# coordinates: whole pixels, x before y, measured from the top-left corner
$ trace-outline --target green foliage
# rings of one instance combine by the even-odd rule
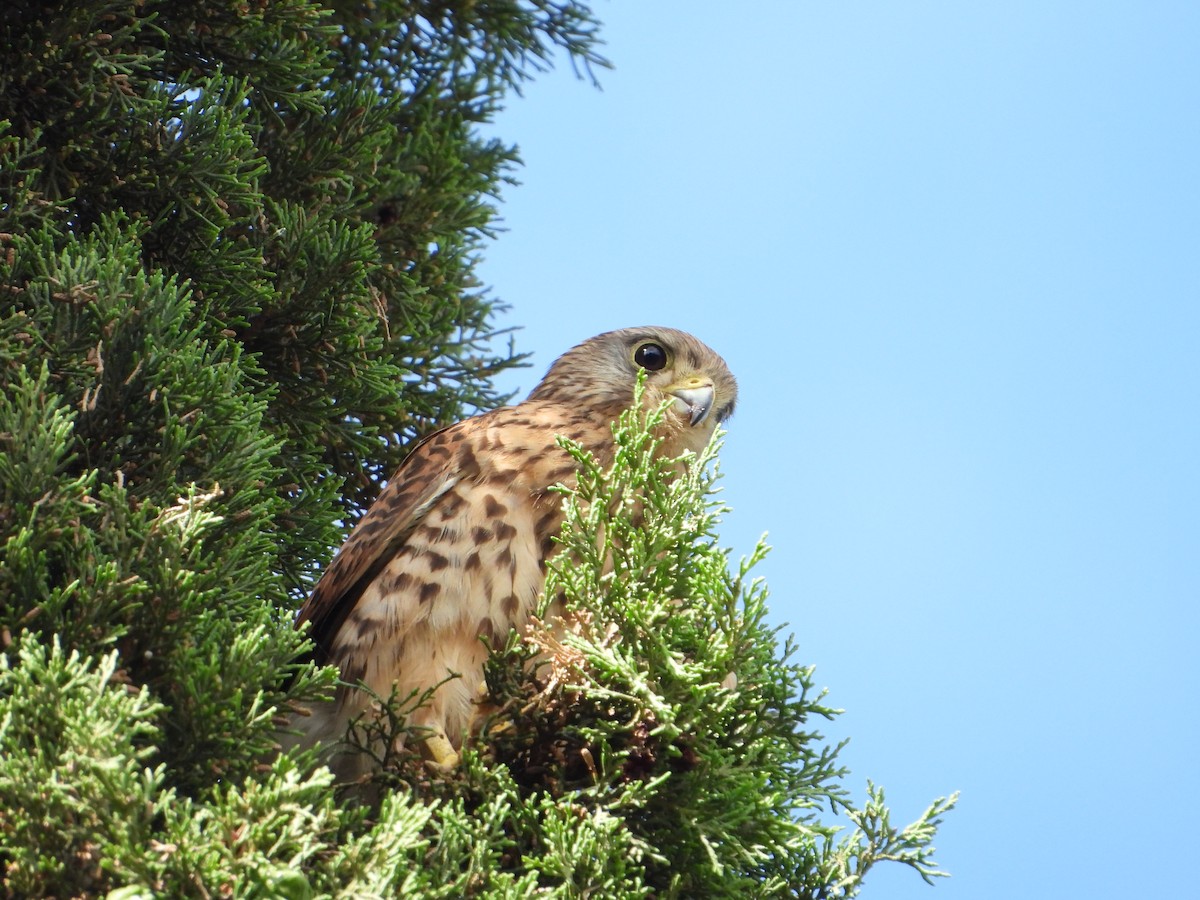
[[[149,768],[145,763],[154,750],[143,742],[155,736],[154,716],[162,710],[147,693],[115,683],[116,652],[98,661],[83,660],[77,651],[66,653],[56,639],[50,647],[26,641],[16,666],[0,656],[0,809],[0,845],[7,868],[3,886],[18,896],[42,894],[49,885],[63,895],[74,894],[103,881],[103,869],[114,866],[126,850],[151,840],[153,819],[165,809],[171,796],[161,791],[163,767]]]
[[[495,717],[454,773],[435,774],[409,753],[386,757],[370,793],[340,793],[310,753],[278,754],[278,730],[290,709],[329,690],[335,674],[305,662],[307,643],[290,625],[295,604],[414,437],[500,400],[489,378],[520,358],[490,350],[497,308],[473,276],[498,193],[517,161],[513,149],[475,130],[558,49],[585,71],[597,64],[595,22],[585,5],[547,0],[314,4],[305,0],[10,0],[0,24],[0,893],[9,896],[467,897],[850,896],[874,862],[896,860],[937,876],[929,844],[945,801],[905,830],[891,827],[881,791],[852,807],[835,756],[808,722],[833,714],[765,620],[765,589],[749,575],[763,547],[733,571],[715,541],[712,454],[664,479],[642,421],[626,420],[611,471],[575,450],[583,471],[553,573],[544,626],[513,638],[488,669]],[[843,838],[817,816],[842,811],[855,828]],[[402,730],[405,708],[394,706],[378,727]]]
[[[159,751],[186,791],[220,776],[245,773],[274,743],[270,709],[289,696],[311,695],[312,673],[283,689],[303,642],[278,624],[288,594],[272,563],[290,549],[287,534],[273,527],[288,501],[276,488],[278,441],[263,425],[266,402],[251,390],[237,343],[221,337],[205,339],[190,292],[174,279],[143,269],[135,231],[108,216],[82,241],[69,234],[57,250],[44,232],[29,234],[12,267],[29,274],[8,317],[8,394],[0,403],[2,563],[0,574],[0,619],[11,641],[25,629],[59,635],[70,647],[97,655],[117,646],[124,678],[153,687],[170,723]]]
[[[579,448],[580,486],[564,496],[568,517],[548,587],[556,602],[539,623],[490,660],[488,684],[496,711],[456,772],[434,777],[417,758],[392,759],[377,781],[387,788],[376,807],[338,801],[324,768],[308,775],[288,756],[194,798],[177,796],[164,765],[150,766],[160,710],[147,688],[134,689],[116,668],[115,652],[97,663],[25,640],[17,665],[0,667],[0,795],[8,891],[36,893],[46,885],[76,892],[121,885],[114,898],[217,894],[233,884],[238,896],[584,897],[853,897],[876,861],[906,862],[927,878],[943,874],[932,860],[931,839],[954,798],[938,801],[912,826],[892,828],[882,792],[871,786],[867,806],[858,810],[847,798],[835,754],[806,723],[835,713],[812,694],[811,670],[791,663],[765,619],[765,590],[749,573],[763,547],[732,571],[716,538],[715,445],[700,459],[680,463],[655,459],[649,423],[630,414],[616,429],[618,457],[606,470]],[[166,517],[182,534],[202,531],[213,518],[194,502],[181,504]],[[836,827],[817,818],[825,810],[844,812],[857,827],[839,842]]]
[[[582,448],[563,442],[581,466],[578,489],[566,493],[562,552],[551,561],[547,595],[566,618],[550,618],[491,664],[492,699],[513,722],[492,739],[492,753],[511,767],[519,783],[535,797],[560,797],[610,823],[627,840],[641,871],[627,885],[665,897],[852,896],[875,861],[908,863],[928,878],[943,874],[932,860],[932,839],[940,816],[955,800],[939,799],[917,822],[902,830],[891,829],[881,793],[872,788],[866,808],[856,809],[841,782],[846,774],[809,720],[836,715],[813,690],[812,669],[791,662],[795,648],[766,623],[766,587],[749,573],[767,551],[762,543],[735,567],[717,541],[716,528],[723,508],[716,499],[716,443],[699,460],[658,460],[652,430],[663,410],[640,422],[631,410],[615,430],[618,453],[611,467],[604,468]],[[858,828],[838,842],[839,825],[820,822],[820,811],[843,812]],[[531,680],[513,677],[541,659]]]

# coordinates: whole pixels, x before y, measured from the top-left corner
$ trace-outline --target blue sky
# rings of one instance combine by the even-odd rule
[[[766,530],[775,550],[764,566],[776,621],[787,622],[833,703],[848,710],[826,733],[852,739],[843,756],[860,797],[868,777],[884,785],[897,817],[908,822],[936,795],[963,791],[936,845],[952,877],[932,889],[898,866],[873,873],[864,896],[896,898],[1125,897],[1151,892],[1185,893],[1193,842],[1200,704],[1200,208],[1200,3],[893,2],[625,3],[596,4],[615,71],[601,73],[603,92],[571,78],[567,66],[532,83],[497,120],[496,133],[519,143],[526,165],[501,209],[508,230],[488,251],[482,276],[513,309],[503,318],[535,363],[503,383],[526,392],[560,351],[599,331],[644,323],[687,328],[723,354],[740,381],[741,397],[722,458],[729,515],[723,541],[740,555]]]

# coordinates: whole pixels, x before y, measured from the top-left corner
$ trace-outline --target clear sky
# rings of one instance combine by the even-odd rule
[[[848,711],[825,733],[853,739],[843,756],[860,799],[868,777],[884,785],[898,819],[908,822],[934,797],[960,788],[963,799],[942,828],[938,858],[955,876],[930,890],[911,872],[888,866],[868,879],[865,897],[943,898],[1188,896],[1195,888],[1195,803],[1200,791],[1200,478],[1200,2],[881,2],[766,0],[753,4],[597,2],[614,71],[601,73],[603,92],[574,80],[565,64],[512,99],[496,130],[520,145],[526,166],[501,209],[508,230],[489,250],[482,276],[512,308],[502,323],[522,326],[517,348],[535,353],[535,366],[502,382],[526,392],[560,351],[599,331],[643,323],[688,329],[725,355],[742,393],[724,452],[727,545],[740,555],[766,530],[775,551],[761,570],[771,587],[775,620],[788,623],[834,704]]]

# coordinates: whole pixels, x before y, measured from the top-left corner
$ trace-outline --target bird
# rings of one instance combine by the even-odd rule
[[[575,486],[577,462],[555,439],[560,435],[584,447],[604,466],[614,459],[613,423],[631,406],[639,372],[646,372],[642,403],[647,410],[671,403],[658,428],[658,454],[665,459],[702,450],[735,408],[738,386],[720,355],[684,330],[649,326],[613,330],[584,341],[560,356],[525,400],[465,419],[418,440],[327,567],[295,619],[296,628],[307,627],[317,663],[339,667],[341,677],[335,695],[312,706],[294,720],[301,744],[337,747],[352,722],[370,711],[374,695],[405,697],[433,691],[428,703],[412,713],[407,724],[425,735],[424,755],[435,765],[452,766],[478,709],[478,690],[489,649],[503,645],[511,628],[522,628],[534,614],[563,519],[562,497],[554,485]],[[330,767],[345,780],[361,777],[363,764],[344,749],[332,753]]]

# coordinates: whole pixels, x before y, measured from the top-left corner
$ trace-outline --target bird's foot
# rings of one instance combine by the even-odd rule
[[[426,763],[430,768],[443,773],[451,771],[458,766],[460,758],[458,753],[443,734],[435,733],[424,740],[427,758]]]

